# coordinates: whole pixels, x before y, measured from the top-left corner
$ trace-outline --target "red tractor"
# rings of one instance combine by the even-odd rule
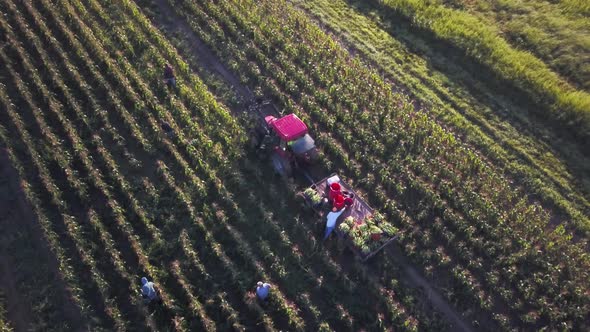
[[[279,175],[287,177],[292,175],[292,169],[313,163],[317,158],[318,154],[314,139],[308,134],[308,129],[304,122],[298,118],[295,114],[291,114],[277,118],[269,113],[278,113],[274,107],[269,103],[259,102],[249,108],[255,108],[260,115],[264,117],[264,122],[259,124],[253,132],[253,144],[257,149],[260,154],[270,157],[273,166],[275,170]]]

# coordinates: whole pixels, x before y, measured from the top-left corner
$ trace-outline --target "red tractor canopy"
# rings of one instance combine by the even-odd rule
[[[266,116],[265,119],[269,127],[273,128],[276,133],[283,141],[288,142],[295,140],[304,136],[308,131],[306,124],[294,114],[290,114],[278,119],[273,116]]]

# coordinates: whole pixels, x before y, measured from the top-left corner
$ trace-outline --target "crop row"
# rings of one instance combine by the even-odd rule
[[[421,148],[425,145],[435,151],[439,150],[440,145],[435,144],[429,145],[427,137],[414,129],[417,127],[427,127],[426,131],[430,133],[441,129],[431,123],[429,123],[423,116],[410,114],[407,118],[418,120],[409,122],[406,126],[398,129],[414,130],[405,138],[415,145],[404,151],[402,150],[398,160],[393,159],[389,161],[392,166],[387,170],[386,166],[381,171],[381,182],[386,182],[385,185],[393,188],[397,188],[396,196],[404,196],[404,186],[409,186],[412,190],[411,194],[406,194],[405,196],[409,196],[406,204],[410,205],[415,199],[416,194],[426,195],[426,202],[421,202],[424,206],[433,205],[439,209],[445,208],[445,211],[450,211],[451,215],[442,212],[438,212],[442,217],[450,222],[456,223],[455,218],[459,217],[459,222],[461,222],[461,215],[448,208],[448,204],[456,208],[460,211],[466,211],[472,215],[467,215],[469,221],[475,222],[481,229],[469,229],[469,224],[464,221],[461,227],[469,237],[480,235],[475,243],[480,243],[484,240],[487,240],[487,245],[494,247],[492,254],[496,252],[509,254],[511,247],[518,243],[516,240],[510,241],[510,237],[514,239],[514,234],[508,233],[506,228],[496,227],[489,225],[489,221],[482,224],[482,212],[479,212],[473,207],[489,211],[483,217],[490,220],[498,219],[502,209],[515,208],[513,214],[501,217],[519,220],[518,219],[548,220],[543,211],[537,208],[530,208],[526,201],[521,199],[520,202],[515,197],[511,203],[510,201],[495,205],[490,203],[486,203],[484,195],[474,195],[475,189],[489,187],[502,179],[496,179],[493,175],[485,177],[473,186],[467,186],[467,192],[463,195],[465,198],[458,197],[454,199],[453,195],[456,195],[457,188],[465,187],[465,179],[456,177],[462,172],[450,169],[449,161],[438,157],[441,152],[437,152],[419,160],[413,160],[407,156],[413,154],[417,154]],[[326,125],[325,129],[329,131],[336,131],[338,135],[344,136],[345,146],[347,131],[351,131],[354,126],[355,120],[351,115],[348,119],[340,118],[345,124],[338,128],[338,123],[331,122],[329,114],[334,114],[334,118],[343,112],[343,108],[347,106],[347,100],[341,101],[344,105],[342,109],[337,109],[332,112],[326,112],[316,106],[316,110],[313,109],[310,96],[305,96],[301,97],[297,95],[298,91],[305,91],[305,87],[320,87],[315,93],[317,100],[328,99],[322,96],[321,86],[330,86],[329,90],[333,90],[337,92],[332,101],[345,98],[339,96],[343,95],[349,98],[355,91],[347,92],[343,86],[340,92],[340,85],[323,83],[319,80],[306,83],[306,77],[301,74],[304,70],[304,68],[298,70],[294,64],[309,64],[326,62],[328,57],[313,60],[296,58],[289,64],[289,60],[281,59],[282,52],[277,52],[278,46],[284,44],[284,41],[273,41],[272,38],[278,39],[278,33],[267,35],[268,40],[259,40],[257,46],[261,49],[251,48],[246,40],[243,47],[236,47],[226,42],[222,44],[218,41],[211,41],[213,36],[220,38],[225,34],[233,36],[240,42],[240,36],[236,36],[235,30],[242,32],[242,40],[249,38],[255,39],[263,37],[251,32],[246,24],[239,25],[238,19],[231,20],[218,13],[218,9],[212,9],[211,4],[204,4],[207,10],[195,8],[192,4],[187,4],[187,8],[193,7],[191,12],[200,14],[193,17],[206,17],[205,11],[211,15],[219,15],[215,18],[220,21],[218,23],[211,19],[205,22],[206,18],[202,22],[193,24],[193,28],[202,36],[205,41],[210,40],[212,45],[223,45],[223,47],[216,48],[220,55],[224,55],[230,66],[237,66],[236,58],[242,60],[242,67],[240,67],[240,72],[244,73],[243,79],[247,81],[249,75],[256,76],[257,71],[267,75],[275,74],[277,84],[271,83],[267,85],[267,90],[280,98],[286,96],[280,91],[283,90],[288,94],[295,95],[293,101],[286,98],[284,105],[293,105],[297,99],[301,99],[306,98],[307,103],[300,102],[308,112],[316,116],[316,122],[324,121]],[[349,143],[348,149],[357,159],[365,159],[365,166],[374,171],[379,171],[374,165],[379,165],[379,161],[372,160],[366,156],[371,154],[375,155],[379,153],[378,148],[380,143],[365,144],[364,147],[371,146],[377,146],[377,148],[364,156],[362,152],[363,146],[354,143]],[[478,162],[477,156],[473,155],[468,152],[462,156],[455,151],[455,165],[457,160],[468,167],[461,170],[466,174],[472,173],[481,170],[489,171],[488,167]],[[359,171],[357,165],[352,165],[346,153],[327,139],[325,143],[332,145],[326,148],[328,150],[345,164],[348,164],[354,174],[358,175]],[[492,195],[498,199],[503,198],[499,195],[507,194],[514,198],[515,194],[510,192],[510,187],[500,182],[502,190],[495,188],[496,194],[491,191],[483,194]],[[515,233],[524,237],[532,237],[535,241],[541,236],[542,232],[540,234],[541,227],[538,226],[530,230],[523,230],[523,234]],[[440,201],[439,193],[433,192],[429,182],[440,181],[442,189],[442,194],[446,194],[450,199]],[[312,43],[307,40],[298,44],[289,44],[281,49],[286,49],[285,53],[289,53],[289,46],[300,45],[300,50],[290,52],[296,54],[301,54],[307,50],[301,49],[307,42]],[[330,68],[324,72],[317,70],[308,76],[319,78],[334,70],[335,66],[332,62]],[[411,172],[405,171],[406,174],[402,174],[405,178],[400,178],[396,173],[403,172],[403,163],[409,163],[414,168]],[[241,13],[254,12],[245,5],[231,14],[240,17]],[[317,50],[322,50],[321,46],[330,43],[323,40],[310,49]],[[429,212],[421,214],[412,213],[419,219],[427,219]],[[442,134],[441,136],[451,142],[451,148],[454,144],[452,136]],[[433,156],[438,159],[439,163],[426,163],[426,160],[432,159]],[[438,178],[442,174],[452,180],[442,181]],[[282,13],[274,13],[267,17],[278,17],[285,12],[283,9]],[[494,245],[495,240],[501,238],[505,239],[503,243]],[[207,27],[211,30],[210,35],[206,35],[203,27]],[[484,257],[486,261],[496,261],[489,258],[490,251]],[[276,64],[268,63],[269,59],[275,57]],[[257,61],[260,65],[257,69],[251,61]],[[357,122],[362,122],[364,114],[360,114]],[[418,206],[418,211],[428,211],[428,209]],[[474,180],[467,177],[467,184],[475,182]],[[329,102],[324,102],[323,107],[331,107]],[[260,50],[266,51],[269,56],[262,55]],[[372,189],[375,185],[374,181],[367,187]],[[233,46],[235,53],[228,56]],[[361,126],[360,133],[356,135],[357,139],[362,133],[363,129]],[[561,237],[558,231],[554,233],[557,238]],[[292,24],[297,24],[304,25],[300,20]],[[445,151],[444,156],[454,155]],[[391,131],[393,137],[399,131]],[[252,60],[247,60],[248,51]],[[293,80],[288,81],[286,77],[293,77]],[[534,259],[535,256],[527,256],[528,259]],[[338,61],[332,58],[329,58],[331,62]],[[223,28],[218,25],[221,21]],[[475,234],[476,230],[482,234]],[[299,83],[301,90],[297,89]],[[375,127],[380,128],[376,122]],[[400,142],[405,144],[405,139]],[[283,27],[289,27],[286,23]],[[246,50],[240,53],[240,49]],[[357,109],[363,108],[357,105]],[[387,122],[387,119],[379,121]],[[310,94],[315,92],[309,90]],[[273,29],[272,25],[268,30]],[[384,203],[387,200],[381,199]],[[384,159],[387,154],[383,154]],[[450,190],[444,188],[454,188]],[[505,244],[510,245],[505,248]],[[268,49],[273,48],[272,52]],[[394,153],[393,158],[397,157]],[[544,259],[540,256],[539,260]],[[342,72],[346,72],[345,68]],[[412,137],[409,135],[417,135]],[[353,140],[349,138],[349,142]],[[431,164],[435,164],[433,168]],[[500,225],[504,222],[500,221]],[[386,140],[386,137],[381,137]],[[472,202],[475,202],[475,207]]]
[[[11,134],[4,138],[8,147],[29,147],[13,160],[24,167],[22,173],[34,183],[30,198],[38,206],[48,206],[47,211],[53,211],[49,196],[64,214],[64,226],[57,228],[55,215],[48,217],[46,232],[59,234],[60,240],[52,243],[52,250],[77,259],[67,283],[77,285],[78,272],[86,271],[78,291],[80,302],[91,298],[91,306],[81,305],[91,324],[124,329],[130,324],[152,328],[173,323],[178,330],[198,326],[209,329],[227,319],[235,329],[241,329],[242,323],[262,320],[269,330],[283,326],[300,329],[304,326],[295,309],[281,293],[296,294],[302,285],[281,283],[272,299],[273,307],[267,312],[245,298],[255,278],[281,279],[281,270],[272,258],[274,247],[269,245],[260,250],[249,245],[257,240],[256,233],[246,233],[251,214],[244,215],[226,195],[227,189],[217,173],[228,161],[225,153],[236,156],[240,146],[211,126],[200,127],[191,119],[231,119],[226,112],[215,105],[192,108],[197,114],[188,111],[193,91],[182,85],[177,99],[172,100],[158,87],[155,92],[145,83],[157,81],[158,72],[137,71],[125,61],[117,62],[120,46],[99,33],[103,31],[93,17],[106,17],[97,1],[89,5],[96,13],[88,14],[82,4],[61,2],[59,8],[43,1],[20,12],[9,2],[5,7],[10,23],[2,21],[3,29],[11,40],[4,59],[14,84],[4,102],[19,98],[31,127],[20,126],[19,118],[5,119]],[[137,306],[134,290],[139,270],[153,277],[162,287],[166,311],[153,318]],[[164,58],[153,45],[132,38],[136,34],[128,33],[130,50],[146,47],[145,63],[155,66],[177,58]],[[195,291],[186,280],[198,280],[199,271],[223,277],[225,283],[233,284],[235,291],[226,295],[227,285],[220,286],[215,280]],[[179,262],[168,240],[179,238],[188,259]],[[226,210],[243,218],[238,232],[220,213]],[[168,120],[178,134],[172,140],[159,130],[160,120]],[[309,302],[310,297],[301,297],[297,302],[303,310],[319,306]],[[20,80],[17,73],[24,72],[33,84],[29,87],[17,84]],[[127,32],[132,32],[134,21],[142,16],[125,16]],[[218,146],[203,134],[209,130],[220,137]],[[324,256],[315,266],[337,267]],[[15,41],[24,39],[33,41],[25,50]],[[210,206],[221,199],[227,207],[213,210]],[[107,261],[96,259],[103,248],[109,253]],[[179,76],[190,82],[195,79],[186,72]],[[140,15],[129,3],[127,14]],[[49,60],[48,53],[60,55],[55,63]],[[175,108],[169,113],[163,106],[167,101]],[[37,153],[35,146],[45,147],[48,141],[51,147]],[[257,216],[273,208],[260,206]],[[137,172],[160,176],[133,177]],[[43,47],[37,36],[42,36],[49,43]],[[165,158],[152,167],[148,161]],[[207,287],[216,284],[219,293],[208,295],[216,289]],[[73,52],[64,52],[64,45],[71,47]],[[272,234],[281,234],[278,224]],[[247,183],[245,175],[241,175],[240,183]],[[154,207],[146,205],[146,201],[156,202]],[[212,305],[206,302],[212,298],[218,302]],[[14,33],[7,30],[8,25],[15,27]],[[199,261],[207,267],[198,270]],[[321,303],[322,312],[329,305]],[[260,225],[253,229],[260,231],[264,228]],[[33,175],[40,170],[39,180]],[[257,168],[249,166],[251,173]]]
[[[527,188],[527,193],[534,196],[556,213],[555,223],[565,221],[573,230],[582,233],[588,228],[587,213],[588,202],[583,196],[583,189],[578,178],[585,173],[581,169],[571,176],[566,165],[586,165],[586,160],[576,143],[559,142],[554,132],[538,127],[532,128],[528,125],[529,119],[520,106],[515,105],[495,89],[480,85],[481,78],[468,75],[462,66],[451,59],[434,55],[437,49],[422,40],[423,36],[410,29],[406,24],[396,25],[394,35],[390,34],[375,20],[356,11],[346,1],[296,1],[298,5],[303,7],[346,43],[346,47],[358,52],[389,79],[395,82],[394,86],[397,90],[399,83],[426,108],[428,116],[449,128],[466,144],[474,148],[497,169],[503,169],[514,183]],[[556,151],[568,151],[569,157],[565,161],[549,151],[547,146],[535,137],[552,137],[547,139]],[[443,77],[433,76],[423,58],[433,59],[435,66],[443,68]],[[478,93],[465,94],[466,87],[475,87]],[[420,50],[411,51],[404,47],[407,42]],[[502,109],[510,109],[511,113],[505,119]],[[449,85],[449,78],[448,74],[453,82]]]
[[[91,179],[95,181],[98,188],[106,189],[107,185],[101,181],[100,173],[93,167],[91,162],[88,157],[88,153],[84,151],[84,147],[81,142],[79,137],[73,136],[77,134],[67,122],[62,122],[69,135],[71,140],[76,149],[82,150],[76,155],[82,159],[81,163],[87,163],[88,166],[86,170],[90,169]],[[108,216],[117,221],[121,227],[125,227],[128,231],[131,228],[121,215],[121,209],[115,201],[113,199],[107,203],[113,210],[114,216]],[[57,104],[52,107],[47,107],[48,110],[59,110],[60,108]],[[130,286],[136,283],[132,280],[127,281],[131,291],[134,287]],[[111,195],[106,190],[102,192],[108,197]],[[131,252],[131,250],[127,249],[125,250],[120,250],[125,253]],[[134,246],[137,246],[136,240],[131,240]],[[76,172],[68,171],[66,168],[66,173],[74,174]],[[73,195],[68,197],[68,201],[73,200]],[[39,88],[43,89],[44,85],[38,84]],[[60,121],[67,121],[63,116]],[[70,179],[75,179],[75,176],[70,176]],[[48,132],[48,129],[43,129],[44,132]],[[67,153],[63,153],[62,156],[67,156]],[[143,260],[147,261],[144,255]],[[46,96],[46,100],[51,98]],[[80,112],[79,107],[76,111]],[[54,76],[55,80],[58,76]],[[129,260],[126,264],[130,264]],[[70,99],[71,102],[74,99]],[[76,187],[74,184],[72,187]],[[77,201],[73,201],[75,204]],[[125,288],[119,288],[123,290]],[[141,254],[139,254],[140,258]]]

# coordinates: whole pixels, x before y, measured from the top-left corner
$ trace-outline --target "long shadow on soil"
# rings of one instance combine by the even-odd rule
[[[85,325],[78,307],[73,302],[71,298],[71,292],[68,290],[69,286],[63,278],[62,274],[59,270],[59,265],[57,257],[51,248],[51,246],[39,224],[37,218],[30,209],[25,210],[28,204],[21,189],[20,188],[14,193],[17,197],[21,213],[25,216],[18,226],[24,229],[20,230],[15,229],[14,232],[30,232],[31,237],[35,240],[28,244],[38,252],[42,260],[47,261],[48,271],[52,274],[50,278],[55,281],[55,286],[58,298],[55,298],[51,301],[59,301],[62,306],[55,305],[62,310],[58,315],[61,315],[71,323],[74,330],[79,330]],[[53,223],[57,226],[63,226],[63,220],[57,220],[60,218],[55,218]],[[100,302],[93,301],[99,310],[102,310]],[[16,181],[19,177],[14,171],[12,181]],[[75,260],[81,263],[82,259],[76,256]],[[8,158],[3,156],[2,158],[7,163]],[[90,285],[87,287],[96,287],[96,285]],[[87,289],[88,288],[84,288],[84,293]]]
[[[587,179],[581,183],[590,181],[588,174],[581,165],[579,161],[571,158],[563,148],[563,140],[570,146],[576,149],[579,154],[585,156],[584,143],[574,137],[570,131],[555,121],[543,118],[543,114],[535,110],[543,110],[547,107],[534,101],[521,89],[515,86],[512,82],[501,79],[487,67],[478,63],[454,45],[440,40],[431,31],[413,26],[407,18],[388,7],[373,1],[346,0],[348,4],[360,14],[370,16],[376,13],[380,16],[383,22],[378,22],[379,27],[387,32],[411,51],[425,59],[430,69],[434,71],[438,71],[449,77],[478,100],[496,110],[503,108],[478,89],[468,79],[457,76],[456,71],[465,71],[472,77],[478,77],[478,83],[482,83],[491,91],[514,104],[516,109],[523,109],[526,113],[519,115],[531,120],[532,124],[527,124],[518,118],[507,113],[493,113],[499,118],[509,123],[524,134],[548,145],[567,166],[572,175],[577,178]],[[551,130],[551,135],[537,132],[536,128]],[[581,188],[587,196],[588,192],[585,188]],[[510,151],[514,154],[521,155],[516,151]],[[432,47],[425,47],[421,45],[432,45]]]

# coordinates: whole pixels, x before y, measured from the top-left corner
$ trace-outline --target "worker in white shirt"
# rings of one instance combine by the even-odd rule
[[[151,301],[159,302],[161,301],[158,295],[158,291],[154,283],[149,281],[145,276],[141,280],[142,287],[141,288],[141,294],[145,304],[153,302]]]
[[[327,216],[327,220],[325,234],[323,240],[326,240],[335,228],[338,217],[345,211],[346,207],[345,207],[338,211],[334,207],[333,209]]]

